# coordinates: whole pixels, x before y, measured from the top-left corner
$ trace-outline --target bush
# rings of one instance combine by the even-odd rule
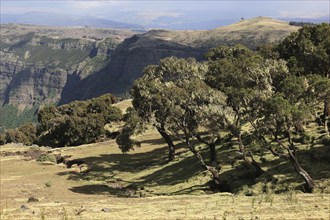
[[[40,137],[40,143],[52,146],[73,146],[90,143],[97,141],[99,137],[105,134],[105,130],[104,128],[105,124],[121,120],[122,116],[121,110],[116,107],[112,106],[115,100],[111,94],[105,94],[105,95],[85,101],[76,101],[59,107],[47,106],[39,111],[40,132],[42,134]]]
[[[8,143],[22,143],[25,145],[31,145],[35,142],[37,138],[36,133],[37,135],[37,130],[34,124],[32,123],[28,123],[24,125],[17,129],[7,129],[4,134],[1,134],[0,137],[0,145],[2,145]]]
[[[57,161],[55,156],[51,154],[41,154],[37,159],[38,162],[51,162],[56,163]]]
[[[7,143],[6,141],[6,137],[5,134],[0,134],[0,145],[3,145]]]
[[[22,126],[18,129],[21,133],[22,132],[25,137],[24,144],[27,145],[32,145],[35,141],[37,137],[37,131],[36,126],[32,123],[28,123]]]

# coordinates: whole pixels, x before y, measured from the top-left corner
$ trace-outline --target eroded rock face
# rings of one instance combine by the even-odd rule
[[[42,66],[26,66],[14,74],[11,80],[6,89],[4,96],[4,104],[8,104],[18,106],[22,109],[32,107],[33,105],[41,103],[45,101],[51,103],[55,102],[60,99],[61,92],[66,83],[67,79],[68,72],[62,69],[50,70]]]
[[[260,18],[243,21],[228,26],[206,31],[174,31],[154,30],[144,34],[138,34],[133,36],[134,32],[126,30],[117,30],[82,28],[57,28],[22,25],[1,25],[2,30],[0,56],[0,106],[7,105],[17,106],[21,111],[28,108],[37,107],[46,103],[64,104],[74,100],[83,100],[95,97],[109,92],[118,95],[127,93],[134,80],[141,76],[145,67],[151,64],[158,64],[160,59],[170,56],[174,56],[183,58],[192,57],[200,60],[205,52],[211,47],[221,44],[230,44],[242,43],[253,48],[260,43],[266,43],[280,40],[299,28],[290,26],[284,22],[261,17]]]
[[[109,64],[102,70],[80,81],[76,86],[72,93],[69,94],[62,97],[61,103],[65,103],[79,99],[86,99],[101,95],[105,93],[111,93],[117,95],[123,94],[128,91],[130,87],[136,79],[142,76],[144,68],[152,64],[158,64],[160,60],[166,57],[173,56],[183,58],[194,57],[199,60],[202,59],[203,55],[206,51],[205,49],[195,48],[177,43],[154,38],[147,37],[143,35],[137,35],[127,39],[116,48],[111,55]]]
[[[1,41],[2,46],[0,52],[0,106],[7,105],[17,106],[21,111],[46,103],[58,103],[61,99],[63,95],[71,93],[72,86],[92,74],[100,70],[109,60],[109,56],[120,41],[111,37],[87,39],[83,38],[54,38],[51,34],[48,36],[38,34],[38,31],[23,33],[14,31],[5,26]],[[55,33],[60,30],[53,30]]]

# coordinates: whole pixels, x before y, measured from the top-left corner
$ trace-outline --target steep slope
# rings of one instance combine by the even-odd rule
[[[56,103],[61,99],[63,91],[71,93],[72,86],[90,75],[92,75],[104,68],[109,62],[110,56],[116,46],[126,38],[131,36],[137,32],[126,30],[119,30],[88,28],[59,28],[43,27],[27,25],[1,25],[1,37],[0,41],[1,45],[0,56],[0,110],[1,114],[0,127],[16,126],[15,120],[18,120],[19,115],[12,114],[12,109],[18,109],[21,115],[33,108],[32,114],[39,106],[48,103]]]
[[[194,57],[199,60],[202,59],[204,53],[212,47],[220,45],[234,45],[240,43],[250,48],[254,49],[259,45],[282,40],[291,33],[299,29],[299,27],[291,26],[286,22],[264,17],[260,17],[250,20],[243,20],[237,23],[212,30],[204,30],[194,31],[188,30],[182,31],[160,30],[152,30],[144,34],[136,35],[126,40],[115,49],[111,56],[111,62],[103,71],[90,77],[79,84],[75,93],[71,95],[69,99],[63,99],[63,103],[77,99],[84,98],[90,98],[91,91],[97,90],[100,94],[110,92],[119,95],[127,92],[133,81],[142,75],[143,70],[147,65],[154,64],[158,64],[159,60],[168,56],[187,57]]]
[[[99,95],[110,92],[117,95],[125,94],[134,80],[141,76],[144,68],[151,64],[157,64],[160,59],[170,56],[183,57],[181,58],[194,57],[201,60],[204,51],[199,48],[195,48],[169,41],[149,37],[142,35],[136,35],[131,38],[127,39],[115,49],[111,56],[111,62],[103,69],[101,71],[86,78],[76,85],[72,93],[63,95],[60,103],[66,103],[78,99],[85,99],[93,97],[95,94]]]
[[[281,40],[292,32],[299,29],[295,26],[291,26],[285,22],[262,17],[249,20],[242,20],[234,24],[211,30],[192,31],[188,30],[179,31],[161,30],[154,30],[141,34],[128,30],[119,30],[88,28],[63,28],[26,25],[1,25],[0,96],[0,113],[7,106],[18,107],[21,112],[48,103],[64,104],[74,100],[81,100],[90,98],[110,92],[116,95],[126,94],[134,80],[141,76],[145,67],[151,64],[158,64],[159,60],[168,56],[191,57],[201,60],[204,54],[209,48],[223,44],[232,45],[239,43],[255,49],[258,45]],[[0,128],[4,122],[0,121]]]

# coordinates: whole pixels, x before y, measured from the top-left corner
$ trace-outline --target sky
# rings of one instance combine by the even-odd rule
[[[259,0],[255,1],[243,0],[235,0],[231,1],[221,0],[206,1],[196,0],[192,1],[186,0],[173,1],[161,0],[155,1],[151,0],[147,1],[132,0],[128,1],[104,1],[100,0],[90,1],[71,1],[67,0],[37,1],[33,1],[1,0],[1,14],[21,14],[31,12],[45,12],[67,14],[81,16],[89,16],[145,25],[156,23],[177,22],[201,22],[211,20],[225,20],[240,19],[241,17],[248,18],[263,16],[280,18],[316,19],[322,17],[329,18],[330,10],[330,5],[329,0],[314,1],[302,0],[296,0],[292,1],[278,0],[274,1],[268,0]]]

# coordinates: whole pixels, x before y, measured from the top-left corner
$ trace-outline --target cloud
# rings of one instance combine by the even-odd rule
[[[148,11],[144,12],[138,12],[136,16],[140,19],[141,19],[147,22],[151,22],[156,20],[160,18],[161,17],[169,17],[176,18],[180,16],[181,14],[182,13],[174,12],[156,11],[150,12],[152,11],[147,12]]]
[[[101,7],[104,5],[104,2],[100,1],[72,1],[74,2],[69,2],[69,5],[74,8],[79,10],[80,9],[84,10],[89,9],[93,9]]]
[[[313,19],[325,17],[329,17],[329,13],[319,12],[315,12],[297,11],[279,11],[278,16],[276,17],[283,18],[294,18],[309,19]]]

